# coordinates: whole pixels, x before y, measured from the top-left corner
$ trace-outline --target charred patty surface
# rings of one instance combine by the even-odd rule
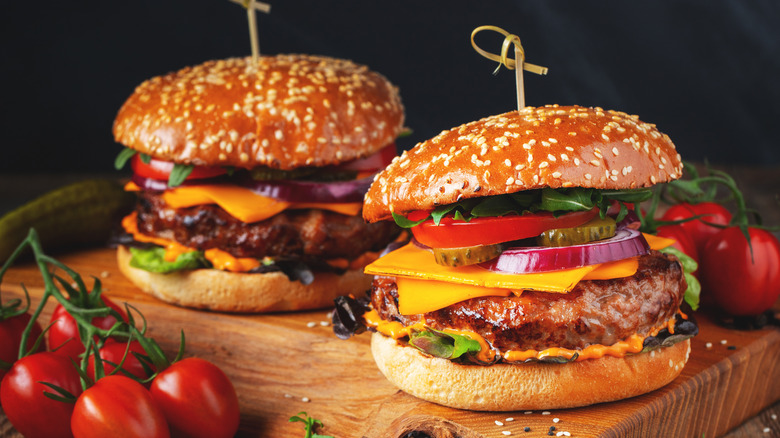
[[[137,207],[139,232],[177,241],[186,246],[202,250],[218,248],[238,257],[282,257],[286,259],[327,258],[342,258],[353,259],[368,251],[380,251],[401,232],[394,223],[388,221],[367,225],[360,215],[348,216],[324,210],[310,209],[288,210],[262,221],[247,224],[231,216],[217,205],[203,205],[178,209],[170,208],[163,200],[160,194],[152,192],[141,192]]]
[[[619,279],[582,281],[568,294],[525,291],[521,296],[473,298],[430,313],[413,315],[400,315],[398,311],[398,296],[395,278],[375,277],[371,294],[372,305],[383,319],[409,325],[421,321],[435,329],[450,328],[477,332],[499,351],[556,348],[581,349],[593,344],[611,345],[636,333],[644,336],[676,314],[686,288],[681,266],[675,257],[655,251],[639,258],[639,268],[635,276]]]

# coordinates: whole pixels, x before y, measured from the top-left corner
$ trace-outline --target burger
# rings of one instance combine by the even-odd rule
[[[651,187],[681,177],[682,161],[670,139],[653,126],[625,113],[586,107],[558,105],[523,109],[463,124],[416,145],[377,175],[366,196],[362,215],[369,223],[394,222],[409,229],[415,239],[369,264],[364,271],[375,276],[369,297],[339,297],[334,315],[334,330],[342,339],[370,328],[372,354],[380,370],[395,386],[421,399],[456,408],[491,411],[568,408],[627,398],[652,391],[669,383],[682,371],[690,351],[690,339],[698,330],[693,320],[680,310],[687,287],[680,260],[660,249],[672,243],[640,232],[633,209],[653,195]]]
[[[127,189],[138,193],[135,211],[121,221],[127,236],[118,249],[118,263],[122,273],[141,289],[165,301],[188,307],[237,312],[267,312],[328,307],[338,294],[366,291],[372,279],[361,271],[401,231],[392,223],[366,224],[361,217],[362,199],[376,172],[385,167],[396,154],[395,141],[403,129],[404,113],[397,88],[381,75],[351,61],[309,55],[280,55],[212,61],[145,81],[137,87],[118,112],[113,129],[115,140],[125,146],[116,161],[119,169],[129,162],[134,173]]]

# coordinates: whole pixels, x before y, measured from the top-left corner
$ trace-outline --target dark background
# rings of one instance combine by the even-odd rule
[[[361,0],[315,1],[286,0],[273,2],[271,15],[258,13],[261,52],[268,54],[303,52],[352,59],[382,73],[400,87],[411,135],[399,143],[403,149],[461,123],[515,108],[514,72],[504,69],[492,76],[496,64],[478,55],[468,42],[473,28],[486,24],[497,25],[521,36],[528,61],[551,69],[546,77],[525,73],[527,105],[554,103],[596,106],[633,113],[670,135],[684,159],[734,164],[778,165],[780,153],[774,130],[780,120],[780,3],[775,0],[737,1],[661,1],[647,2],[563,0],[485,1],[371,1]],[[126,1],[52,2],[4,1],[0,22],[0,81],[2,92],[0,173],[47,172],[111,172],[113,160],[120,149],[110,133],[114,115],[135,86],[147,78],[211,59],[248,55],[250,51],[246,14],[243,7],[227,0],[134,0]],[[480,46],[496,53],[503,37],[486,32],[477,36]]]

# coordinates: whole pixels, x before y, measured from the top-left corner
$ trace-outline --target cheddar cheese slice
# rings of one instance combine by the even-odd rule
[[[207,204],[217,204],[232,216],[246,223],[261,221],[288,209],[295,209],[312,208],[328,210],[347,215],[357,215],[362,207],[362,203],[295,203],[278,200],[260,195],[248,188],[232,185],[214,185],[182,186],[163,192],[163,198],[166,203],[173,208],[181,208]]]

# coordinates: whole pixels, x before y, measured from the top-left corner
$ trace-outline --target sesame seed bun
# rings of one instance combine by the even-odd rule
[[[609,356],[565,364],[498,364],[487,366],[456,364],[448,360],[423,355],[415,348],[398,344],[395,340],[374,332],[371,343],[372,354],[379,368],[389,381],[404,391],[424,400],[455,408],[484,411],[504,411],[570,408],[623,399],[647,393],[668,384],[680,374],[690,354],[690,339],[649,352],[618,358]]]
[[[370,288],[372,278],[363,274],[362,269],[348,270],[342,274],[328,273],[317,273],[312,284],[304,285],[298,281],[292,281],[282,272],[273,272],[261,274],[227,272],[215,269],[197,269],[164,274],[150,272],[130,266],[132,255],[126,247],[119,245],[117,253],[118,265],[121,271],[128,279],[142,290],[163,301],[180,306],[226,312],[240,312],[249,313],[291,311],[331,307],[335,298],[342,294],[360,294]]]
[[[248,167],[265,166],[287,170],[304,166],[323,166],[349,161],[370,155],[393,142],[403,127],[404,112],[397,88],[381,75],[351,61],[308,55],[262,56],[255,66],[250,57],[211,61],[148,80],[139,85],[118,112],[114,125],[115,140],[126,146],[159,159],[185,164]]]
[[[603,189],[621,189],[647,187],[679,178],[682,174],[681,159],[669,137],[659,132],[654,125],[642,122],[638,118],[621,112],[575,106],[555,106],[530,107],[464,124],[418,144],[404,153],[376,177],[366,196],[363,213],[365,219],[371,222],[389,219],[392,213],[403,214],[417,210],[427,210],[464,199],[512,193],[529,189],[579,187]]]

